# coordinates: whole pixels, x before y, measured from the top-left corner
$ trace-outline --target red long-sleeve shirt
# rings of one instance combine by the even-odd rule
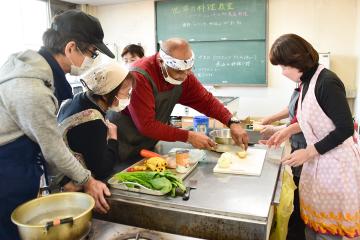
[[[129,106],[122,113],[130,115],[140,133],[152,139],[167,141],[179,141],[186,142],[188,137],[188,131],[182,129],[178,129],[156,120],[155,115],[155,101],[152,88],[150,83],[143,75],[136,72],[132,72],[136,80],[136,84],[133,90]],[[182,93],[178,103],[192,108],[208,116],[216,119],[225,124],[227,124],[231,117],[231,113],[209,92],[205,89],[196,77],[191,73],[182,84]],[[174,86],[164,80],[158,60],[158,54],[138,60],[133,66],[138,67],[146,71],[153,79],[158,89],[159,93],[165,91],[171,90]]]

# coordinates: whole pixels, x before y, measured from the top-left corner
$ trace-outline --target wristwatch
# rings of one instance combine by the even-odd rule
[[[236,123],[234,124],[239,124],[240,122],[241,121],[237,118],[233,116],[233,118],[232,116],[228,122],[227,126],[230,128],[231,124]]]

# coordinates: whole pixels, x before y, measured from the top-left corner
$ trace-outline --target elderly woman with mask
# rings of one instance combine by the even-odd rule
[[[123,109],[129,101],[129,92],[132,86],[133,80],[132,76],[125,67],[116,63],[110,63],[96,68],[89,72],[85,76],[82,81],[88,91],[75,95],[74,98],[64,102],[59,111],[58,120],[65,141],[70,149],[80,162],[90,170],[96,179],[103,180],[107,178],[111,173],[115,164],[118,159],[117,140],[117,126],[104,119],[106,111],[111,108],[115,108],[119,110],[120,105]],[[55,186],[64,186],[65,190],[71,191],[78,190],[70,181],[67,177],[57,175],[54,182]]]

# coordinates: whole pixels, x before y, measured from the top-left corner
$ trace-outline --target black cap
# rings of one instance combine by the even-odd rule
[[[76,40],[87,43],[95,45],[99,51],[103,53],[112,58],[115,58],[115,56],[103,42],[104,34],[100,23],[98,19],[94,17],[79,10],[67,10],[54,18],[51,28],[57,31],[72,37]]]

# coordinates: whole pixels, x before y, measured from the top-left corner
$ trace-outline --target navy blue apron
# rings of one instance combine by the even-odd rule
[[[108,111],[106,118],[108,119],[117,126],[118,134],[118,148],[120,160],[128,163],[132,163],[140,159],[139,153],[141,149],[147,149],[152,150],[158,141],[158,140],[153,139],[143,136],[138,130],[130,116],[120,113],[112,111]],[[176,85],[170,90],[162,92],[159,92],[155,83],[151,76],[144,70],[136,67],[130,69],[130,71],[142,74],[149,82],[151,84],[155,100],[155,114],[156,120],[165,123],[169,123],[171,114],[182,93],[182,85]]]
[[[40,178],[43,173],[41,166],[43,162],[39,145],[26,136],[22,136],[13,142],[0,146],[0,222],[0,240],[15,240],[20,239],[16,225],[11,222],[11,213],[16,207],[29,200],[36,198],[39,190]]]
[[[305,239],[305,226],[300,216],[300,210],[299,193],[298,188],[294,191],[294,208],[293,212],[290,217],[288,224],[288,229],[287,240],[294,240],[301,239],[301,240]],[[291,153],[297,150],[306,148],[307,144],[304,136],[302,132],[300,132],[291,136],[290,140],[291,146]],[[293,93],[290,101],[288,106],[289,112],[289,116],[291,120],[295,117],[296,113],[297,103],[300,96],[300,89],[296,88]],[[302,165],[297,167],[291,167],[293,174],[293,179],[297,187],[298,187],[302,168]]]
[[[293,134],[290,138],[291,148],[291,152],[293,152],[299,149],[303,149],[307,146],[305,138],[302,132],[299,133],[295,134]],[[297,87],[293,92],[291,99],[288,106],[289,112],[289,117],[291,121],[294,117],[295,119],[297,105],[298,99],[300,95],[300,91]],[[302,166],[297,166],[299,167],[292,167],[293,172],[294,176],[299,177],[300,177]]]

